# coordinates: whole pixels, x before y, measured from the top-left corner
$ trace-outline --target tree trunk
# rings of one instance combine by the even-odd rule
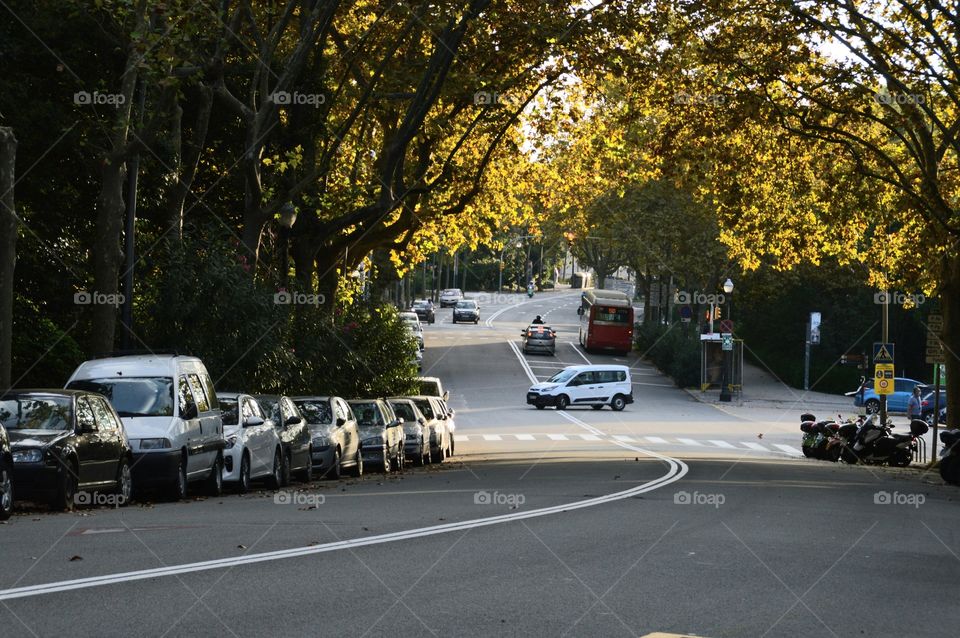
[[[960,352],[960,256],[953,255],[943,258],[941,279],[942,291],[941,295],[943,322],[941,337],[944,346],[946,366],[946,392],[948,427],[953,428],[960,427],[960,360],[958,356]]]
[[[17,237],[19,222],[15,212],[14,186],[15,182],[15,162],[17,142],[12,129],[8,127],[0,127],[0,392],[8,388],[12,385],[12,316]]]
[[[94,284],[91,313],[92,319],[90,346],[90,354],[111,352],[114,348],[117,314],[116,296],[118,292],[118,278],[123,256],[120,239],[124,220],[125,203],[123,197],[123,188],[126,172],[123,160],[105,161],[101,173],[101,192],[98,199],[95,234],[92,254]]]

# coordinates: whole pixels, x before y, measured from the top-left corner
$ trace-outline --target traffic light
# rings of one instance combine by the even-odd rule
[[[720,320],[722,317],[722,313],[721,306],[717,305],[714,310],[714,320]]]

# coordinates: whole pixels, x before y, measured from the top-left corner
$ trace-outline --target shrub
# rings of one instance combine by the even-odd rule
[[[635,332],[637,348],[641,356],[649,360],[661,371],[671,377],[678,386],[683,387],[698,386],[700,381],[700,344],[696,333],[688,325],[674,324],[670,326],[654,323],[637,324]]]

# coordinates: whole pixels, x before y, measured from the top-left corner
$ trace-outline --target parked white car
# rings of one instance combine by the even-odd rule
[[[440,307],[456,306],[457,302],[461,301],[464,297],[463,292],[459,289],[453,288],[451,289],[444,289],[440,294],[439,299]]]
[[[554,405],[560,411],[572,405],[588,405],[595,409],[601,409],[605,404],[617,411],[623,410],[627,403],[633,403],[632,385],[630,371],[627,366],[617,365],[581,365],[566,367],[545,382],[535,384],[527,391],[526,402],[540,410],[549,405]]]
[[[239,493],[249,492],[252,480],[266,479],[270,488],[278,489],[282,480],[282,448],[275,424],[267,418],[258,402],[251,395],[234,393],[217,393],[221,409],[225,443],[223,477],[223,482],[235,485]]]
[[[401,319],[407,326],[417,341],[420,351],[424,350],[425,346],[422,327],[419,318],[415,312],[401,312],[399,315]]]
[[[221,493],[224,443],[221,415],[213,383],[202,361],[195,357],[172,355],[128,355],[89,360],[81,364],[67,382],[66,388],[93,391],[106,396],[120,417],[133,451],[133,480],[136,487],[160,487],[176,499],[185,498],[188,482],[205,481],[208,494],[217,495]]]

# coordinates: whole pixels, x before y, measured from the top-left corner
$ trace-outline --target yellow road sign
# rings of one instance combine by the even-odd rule
[[[877,394],[882,395],[892,394],[894,391],[894,364],[875,364],[875,385],[874,389]]]

